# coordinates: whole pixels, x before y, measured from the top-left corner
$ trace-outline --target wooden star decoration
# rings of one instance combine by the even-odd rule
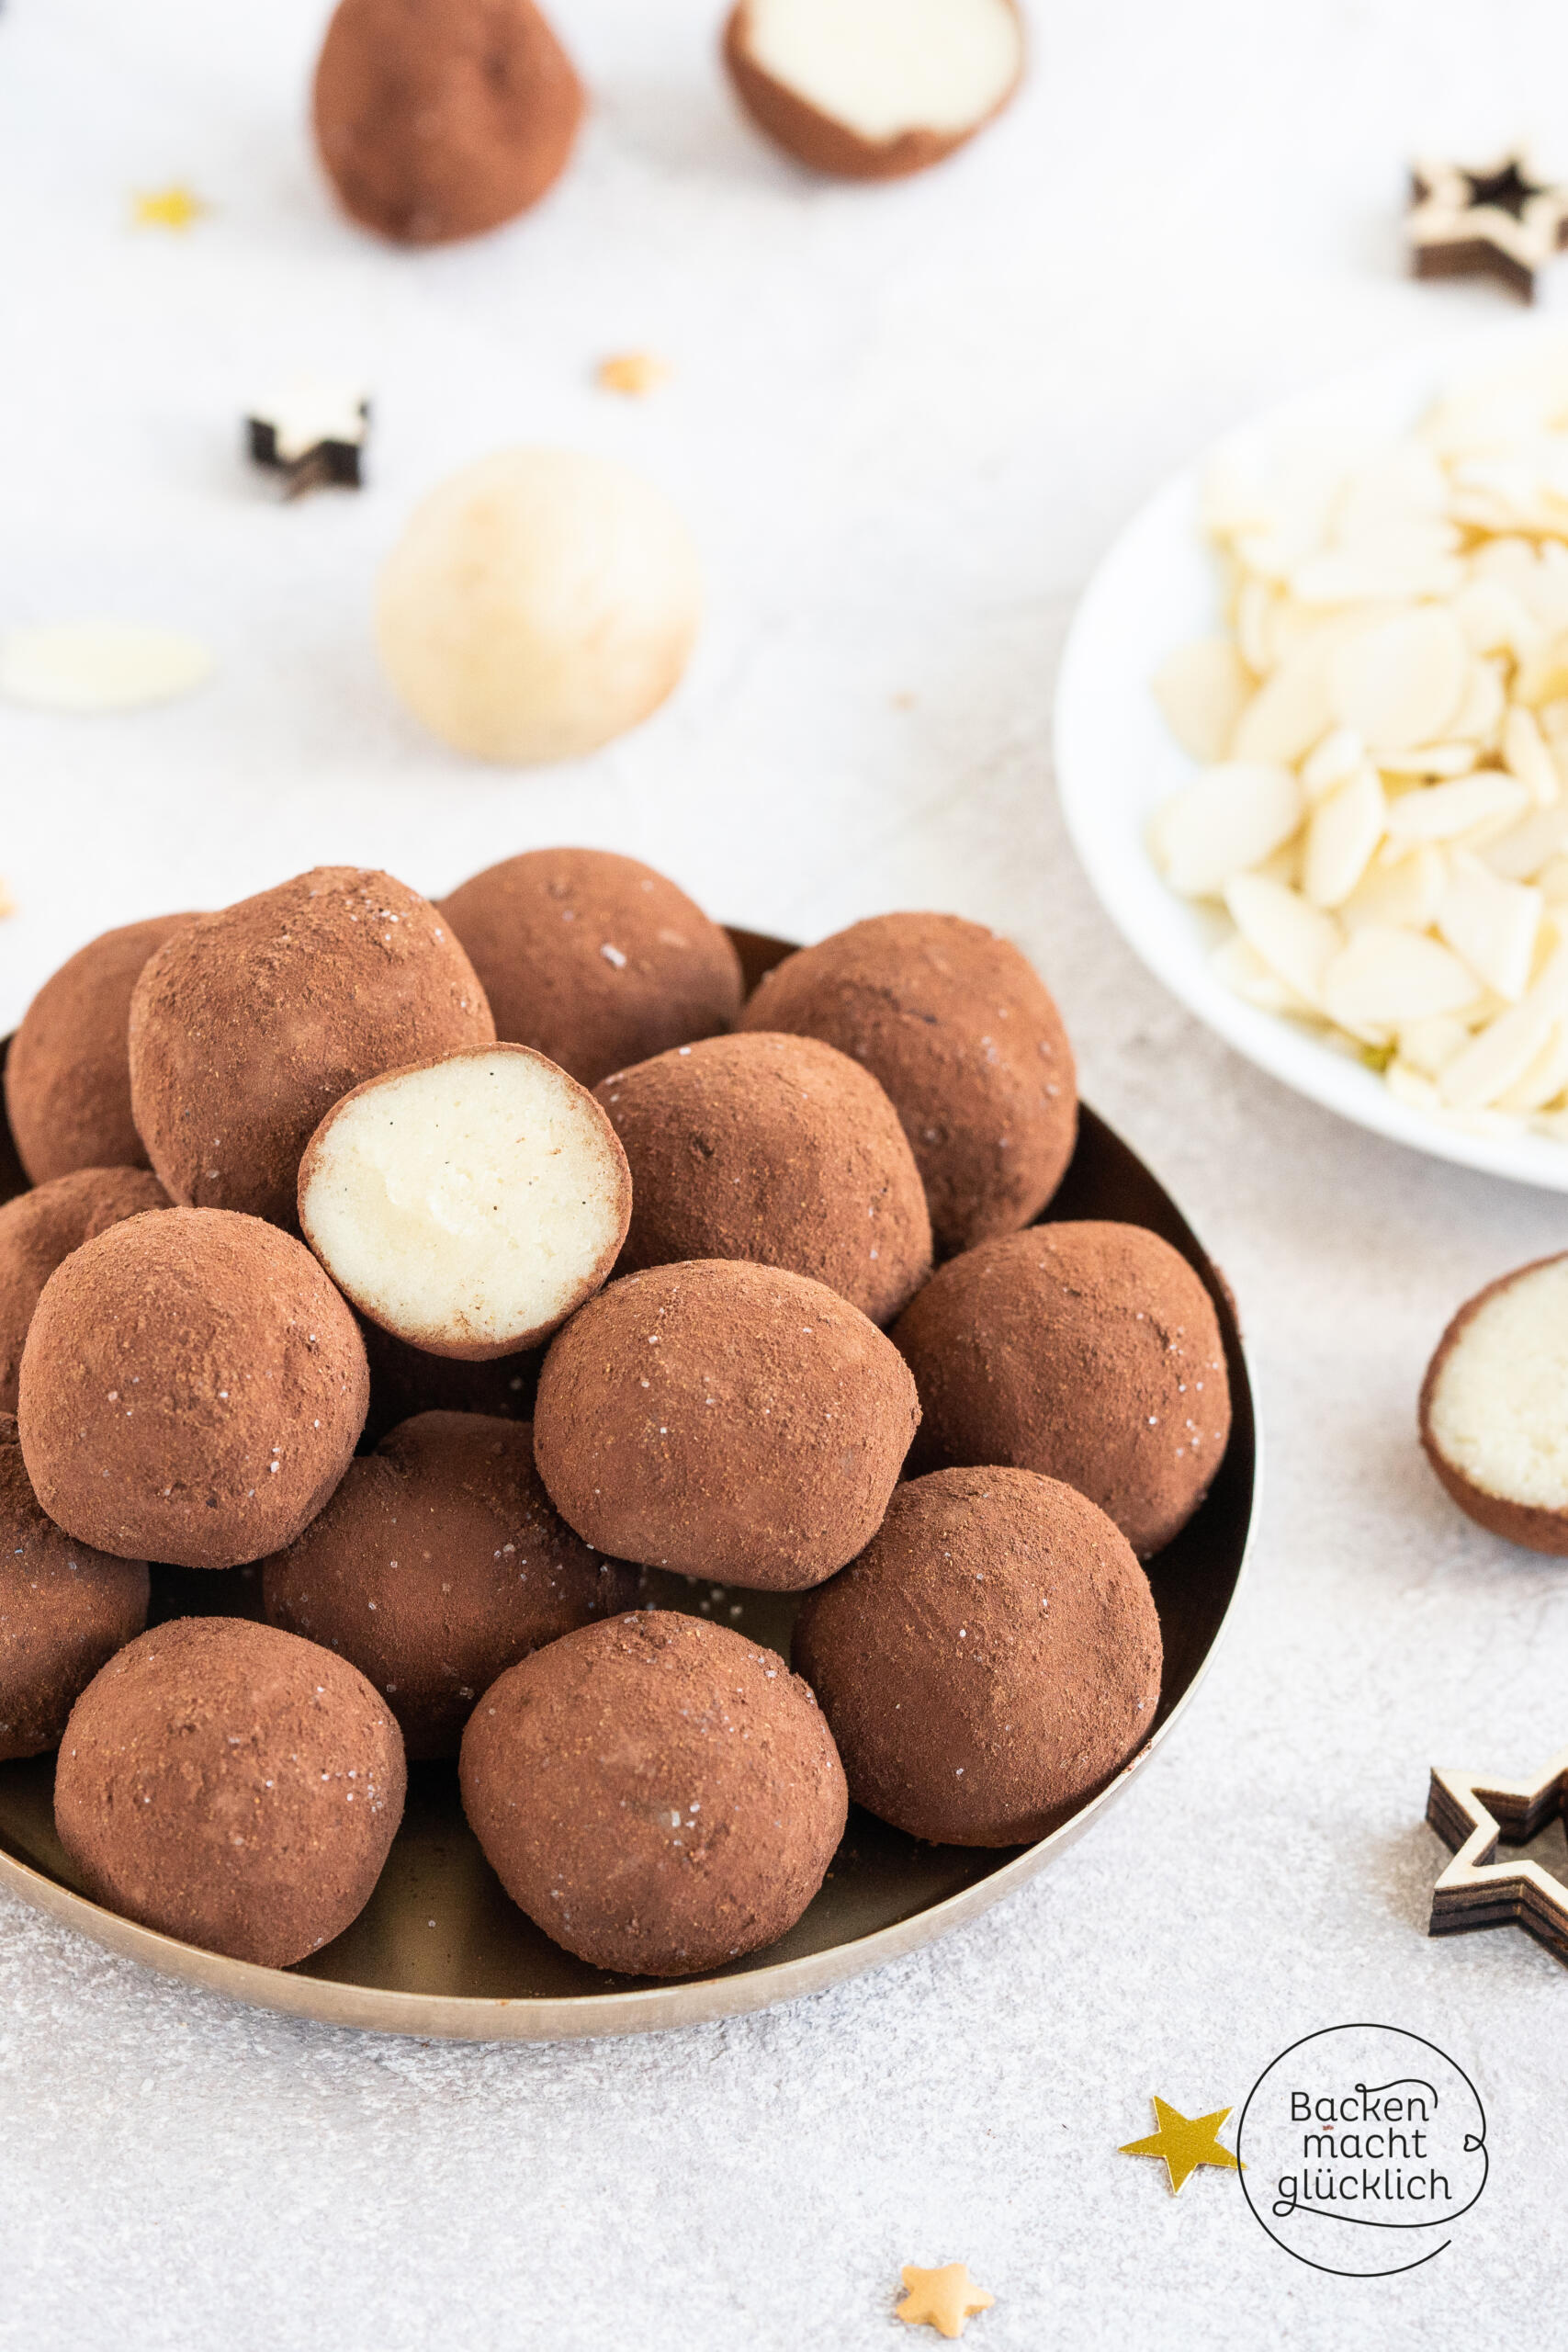
[[[1562,1750],[1534,1779],[1519,1781],[1433,1769],[1427,1818],[1455,1854],[1434,1886],[1428,1932],[1435,1937],[1517,1923],[1568,1964],[1568,1888],[1533,1859],[1523,1857],[1504,1864],[1494,1860],[1500,1842],[1522,1846],[1564,1812],[1568,1790],[1568,1750]]]
[[[253,463],[279,476],[283,496],[289,500],[319,487],[361,488],[363,481],[363,456],[369,430],[370,401],[358,387],[345,387],[303,377],[284,387],[276,396],[257,405],[245,418],[249,453]]]
[[[1446,163],[1422,163],[1413,169],[1406,226],[1413,274],[1421,279],[1489,276],[1528,302],[1535,300],[1538,274],[1568,243],[1568,188],[1535,179],[1523,154],[1510,153],[1478,170]]]
[[[1171,2194],[1178,2194],[1193,2171],[1203,2165],[1238,2172],[1241,2167],[1235,2155],[1218,2143],[1217,2132],[1233,2109],[1228,2107],[1197,2118],[1187,2118],[1156,2094],[1152,2100],[1158,2128],[1155,2133],[1120,2147],[1119,2153],[1159,2158],[1165,2162]]]
[[[186,187],[175,184],[160,190],[139,192],[132,198],[132,222],[136,227],[154,227],[177,232],[186,231],[210,209]]]
[[[896,2316],[909,2325],[927,2324],[950,2340],[963,2335],[968,2318],[994,2304],[995,2297],[972,2280],[964,2263],[954,2263],[929,2270],[913,2265],[903,2267],[900,2277],[907,2295],[896,2307]]]

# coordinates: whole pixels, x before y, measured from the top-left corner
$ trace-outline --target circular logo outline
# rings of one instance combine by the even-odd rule
[[[1416,2260],[1377,2272],[1348,2270],[1317,2261],[1295,2249],[1271,2227],[1251,2197],[1243,2153],[1247,2121],[1254,2098],[1265,2079],[1292,2052],[1315,2041],[1335,2034],[1358,2031],[1394,2034],[1434,2052],[1461,2079],[1473,2098],[1482,2125],[1476,2143],[1483,2158],[1482,2179],[1471,2199],[1439,2222],[1371,2222],[1359,2216],[1334,2216],[1356,2226],[1404,2229],[1442,2227],[1471,2211],[1483,2194],[1490,2177],[1490,2154],[1487,2143],[1487,2118],[1477,2090],[1467,2072],[1437,2043],[1406,2029],[1370,2020],[1359,2020],[1317,2030],[1296,2040],[1270,2060],[1248,2091],[1237,2121],[1235,2142],[1240,2183],[1248,2210],[1268,2236],[1292,2257],[1324,2274],[1348,2278],[1366,2278],[1405,2275],[1431,2261],[1452,2243],[1450,2237]]]

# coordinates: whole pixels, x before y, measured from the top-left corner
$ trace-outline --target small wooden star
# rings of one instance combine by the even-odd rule
[[[1446,163],[1422,163],[1413,169],[1406,226],[1414,276],[1424,278],[1490,276],[1528,302],[1535,300],[1538,272],[1568,243],[1568,188],[1535,179],[1523,154],[1510,153],[1478,170]]]
[[[1152,2101],[1158,2129],[1154,2134],[1120,2147],[1119,2153],[1159,2158],[1165,2162],[1171,2194],[1178,2193],[1194,2170],[1202,2165],[1236,2172],[1242,2168],[1234,2154],[1218,2143],[1217,2132],[1232,2110],[1230,2107],[1190,2120],[1156,2095]]]
[[[963,2335],[968,2317],[994,2305],[995,2297],[972,2280],[964,2263],[953,2263],[931,2270],[910,2265],[903,2267],[900,2277],[907,2294],[896,2308],[896,2316],[909,2325],[927,2324],[950,2340]]]
[[[625,396],[637,398],[645,397],[667,381],[671,372],[668,364],[651,353],[638,351],[615,355],[602,360],[596,372],[596,380],[600,389]]]
[[[186,186],[176,184],[159,190],[137,192],[132,198],[132,223],[138,227],[154,227],[177,232],[186,231],[210,209]]]
[[[1555,1818],[1568,1817],[1568,1749],[1556,1755],[1535,1780],[1516,1781],[1433,1769],[1427,1818],[1456,1854],[1435,1884],[1428,1929],[1433,1936],[1463,1932],[1517,1923],[1568,1964],[1568,1888],[1534,1860],[1522,1857],[1507,1864],[1494,1861],[1499,1842],[1522,1846]]]
[[[369,430],[370,403],[359,389],[321,383],[312,379],[299,379],[250,413],[246,420],[249,453],[254,464],[280,475],[284,497],[290,500],[318,487],[333,486],[358,489],[363,485],[362,458]]]

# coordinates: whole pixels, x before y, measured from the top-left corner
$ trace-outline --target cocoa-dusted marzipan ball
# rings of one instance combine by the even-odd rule
[[[1038,1839],[1095,1793],[1150,1736],[1158,1699],[1163,1648],[1149,1584],[1126,1542],[1105,1515],[1073,1488],[1026,1471],[989,1468],[942,1471],[899,1486],[879,1533],[843,1573],[806,1598],[795,1624],[792,1661],[815,1690],[835,1736],[855,1802],[911,1835],[938,1843],[998,1847]]]
[[[460,1788],[468,1821],[508,1894],[553,1940],[598,1967],[666,1978],[707,1971],[774,1941],[795,1924],[818,1891],[844,1828],[847,1806],[843,1770],[812,1693],[775,1656],[728,1629],[670,1611],[629,1615],[567,1635],[505,1673],[476,1708],[462,1740]]]
[[[1546,1555],[1568,1555],[1568,1255],[1557,1255],[1516,1269],[1465,1303],[1451,1319],[1427,1368],[1419,1400],[1419,1431],[1427,1460],[1450,1497],[1476,1522],[1503,1539]]]
[[[152,1929],[236,1959],[280,1968],[299,1961],[344,1932],[370,1898],[402,1815],[406,1776],[401,1737],[385,1702],[355,1668],[310,1642],[237,1617],[185,1617],[146,1632],[110,1659],[75,1703],[61,1747],[54,1793],[57,1833],[96,1901]]]
[[[137,1123],[156,1172],[174,1199],[186,1205],[238,1210],[296,1229],[299,1162],[313,1131],[332,1105],[367,1077],[494,1037],[489,1007],[468,957],[430,902],[383,872],[323,866],[201,920],[166,943],[141,975],[130,1014],[131,1091]]]
[[[741,1014],[742,1030],[783,1030],[817,1036],[860,1062],[881,1082],[899,1114],[925,1185],[938,1255],[947,1255],[1027,1224],[1046,1204],[1066,1169],[1077,1139],[1077,1095],[1074,1059],[1055,1002],[1020,950],[983,926],[944,914],[897,913],[869,919],[792,956],[765,976]]]
[[[310,1138],[299,1171],[299,1209],[301,1233],[358,1311],[414,1345],[434,1353],[478,1361],[504,1357],[540,1345],[610,1273],[627,1231],[632,1185],[624,1151],[601,1103],[560,1069],[530,1047],[493,1043],[368,1080],[333,1107]]]
[[[477,874],[439,904],[474,964],[491,1006],[498,1037],[535,1046],[586,1086],[666,1049],[732,1029],[740,1011],[742,986],[739,957],[729,938],[674,883],[636,860],[603,851],[568,848],[528,852]]]
[[[163,1187],[148,1170],[132,1168],[83,1169],[50,1181],[0,1206],[0,1413],[16,1413],[20,1361],[27,1332],[43,1287],[58,1264],[85,1241],[130,1216],[170,1205]]]
[[[1024,30],[1016,0],[739,0],[727,23],[722,55],[738,96],[760,128],[799,162],[828,175],[865,181],[905,175],[941,162],[993,119],[1010,100],[1024,70]]]
[[[367,1407],[368,1379],[363,1345],[352,1313],[304,1246],[263,1221],[222,1211],[173,1209],[115,1225],[64,1261],[46,1284],[28,1333],[21,1367],[18,1426],[28,1471],[43,1509],[73,1535],[115,1555],[203,1568],[229,1568],[286,1547],[325,1503],[352,1458]]]
[[[394,1427],[421,1414],[433,1411],[487,1415],[514,1420],[531,1420],[538,1374],[545,1355],[542,1348],[479,1363],[434,1355],[400,1340],[366,1318],[359,1318],[369,1369],[370,1400],[360,1449],[371,1451]]]
[[[1140,1556],[1148,1557],[1175,1537],[1202,1501],[1224,1455],[1230,1430],[1230,1399],[1222,1339],[1213,1304],[1195,1272],[1168,1244],[1144,1227],[1108,1222],[1067,1222],[987,1242],[941,1269],[901,1317],[892,1335],[914,1374],[924,1414],[919,1459],[922,1466],[1005,1464],[1063,1480],[1105,1510]]]
[[[919,1418],[914,1383],[893,1344],[854,1306],[807,1277],[737,1261],[700,1261],[643,1272],[615,1282],[583,1308],[552,1342],[539,1382],[534,1426],[538,1469],[556,1507],[589,1544],[624,1559],[758,1589],[800,1589],[820,1581],[859,1553],[879,1524]]]
[[[30,1181],[37,1185],[83,1167],[148,1167],[148,1154],[132,1118],[128,1043],[130,1007],[134,987],[151,954],[198,917],[186,913],[150,919],[106,932],[70,957],[37,992],[12,1040],[5,1069],[6,1107],[18,1156]]]
[[[317,147],[344,208],[355,220],[391,240],[419,245],[481,234],[510,219],[540,198],[566,166],[583,111],[583,95],[572,65],[549,25],[530,0],[341,0],[329,26],[315,75],[313,112]]]
[[[411,1758],[454,1755],[476,1700],[508,1667],[581,1624],[635,1607],[639,1586],[636,1571],[590,1552],[553,1510],[535,1467],[530,1425],[469,1414],[432,1411],[404,1424],[385,1438],[375,1454],[355,1460],[327,1506],[288,1550],[264,1564],[264,1599],[268,1621],[341,1653],[369,1678],[398,1718]]]
[[[818,1039],[763,1033],[715,1038],[676,1048],[604,1080],[596,1091],[627,1154],[633,1186],[631,1226],[619,1263],[623,1272],[691,1258],[739,1259],[784,1268],[822,1281],[880,1325],[897,1314],[931,1271],[931,1227],[919,1175],[892,1103],[870,1073]]]
[[[148,1564],[111,1556],[73,1541],[40,1509],[26,1474],[12,1415],[0,1415],[0,1762],[41,1753],[58,1745],[74,1701],[107,1659],[143,1629],[149,1610]]]

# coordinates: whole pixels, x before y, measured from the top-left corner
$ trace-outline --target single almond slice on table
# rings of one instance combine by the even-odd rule
[[[742,104],[761,130],[797,160],[817,170],[844,178],[878,179],[907,175],[940,162],[986,124],[1010,99],[1024,69],[1024,28],[1014,0],[740,0],[726,23],[723,60]]]
[[[539,1344],[604,1283],[619,1252],[630,1221],[631,1181],[624,1150],[604,1111],[577,1081],[533,1048],[503,1044],[460,1050],[434,1062],[389,1071],[361,1084],[333,1107],[315,1132],[300,1163],[299,1194],[300,1230],[339,1288],[371,1321],[416,1347],[444,1357],[485,1361]]]
[[[1461,1307],[1446,1330],[1426,1374],[1418,1409],[1421,1442],[1439,1481],[1459,1507],[1488,1531],[1543,1554],[1568,1555],[1568,1253],[1533,1262],[1501,1278]]]

